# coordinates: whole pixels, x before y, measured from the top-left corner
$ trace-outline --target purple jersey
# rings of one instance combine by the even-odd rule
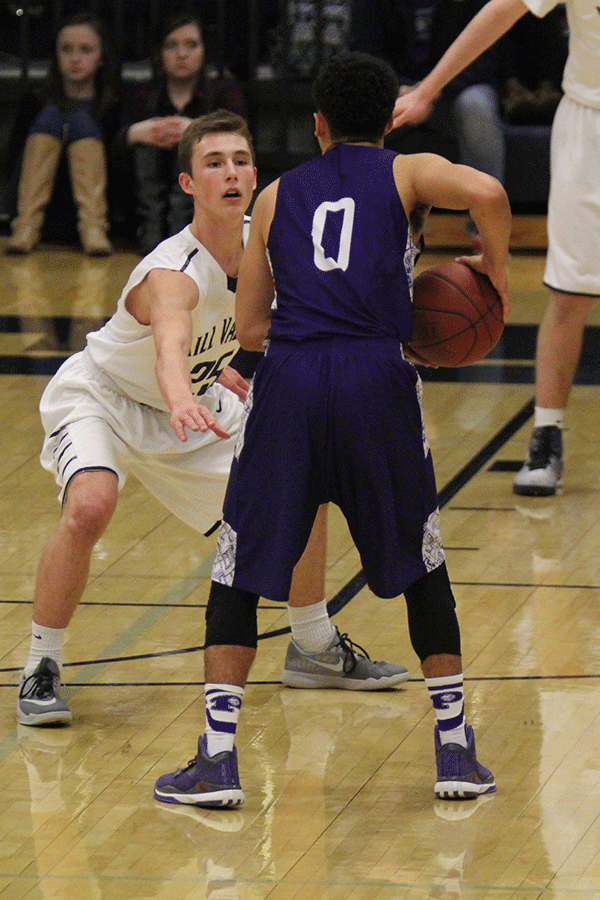
[[[282,602],[288,599],[293,569],[305,548],[319,504],[332,501],[346,516],[370,589],[379,597],[394,597],[444,562],[433,465],[424,430],[420,403],[421,385],[416,369],[404,357],[399,343],[409,337],[411,325],[411,288],[414,247],[393,176],[394,153],[373,147],[340,145],[281,177],[268,245],[277,293],[268,349],[259,364],[245,405],[246,421],[235,446],[212,580]]]
[[[402,342],[409,340],[412,324],[411,297],[415,249],[410,235],[409,224],[394,181],[393,170],[394,152],[375,147],[341,144],[333,147],[321,156],[284,174],[280,180],[275,211],[268,240],[268,249],[275,276],[276,298],[269,337],[297,341],[331,336],[390,337]]]

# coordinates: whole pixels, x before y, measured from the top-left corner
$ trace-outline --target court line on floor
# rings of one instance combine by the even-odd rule
[[[438,493],[438,505],[441,510],[463,488],[533,415],[535,400],[531,399],[511,418],[451,480]],[[362,570],[327,604],[331,616],[337,613],[366,585],[366,579]]]
[[[463,676],[464,682],[520,682],[533,681],[538,682],[563,681],[577,681],[582,680],[595,681],[600,680],[600,673],[559,674],[541,675],[491,675]],[[77,682],[69,683],[69,688],[118,688],[141,687],[204,687],[205,681],[167,681],[162,681],[110,682]],[[377,690],[377,694],[397,694],[405,684],[424,682],[422,675],[406,679],[401,686]],[[262,686],[283,686],[281,680],[277,679],[272,680],[262,679],[258,681],[248,680],[247,685]],[[3,684],[0,688],[10,687],[14,689],[15,685]]]
[[[206,576],[206,562],[166,594],[163,606],[149,608],[115,639],[95,659],[66,663],[64,668],[92,667],[87,671],[91,680],[97,676],[107,664],[157,658],[201,651],[204,645],[187,648],[126,656],[119,655],[147,630],[158,622],[168,611],[168,607],[176,605],[196,586],[198,577]],[[439,509],[443,508],[485,465],[532,416],[534,411],[534,400],[530,399],[438,493]],[[329,614],[333,617],[351,601],[366,585],[364,573],[361,569],[327,604]],[[260,634],[258,640],[264,640],[290,633],[291,629],[287,626]],[[80,682],[71,680],[66,683],[71,687],[85,686]],[[20,671],[20,668],[0,669],[0,672]]]

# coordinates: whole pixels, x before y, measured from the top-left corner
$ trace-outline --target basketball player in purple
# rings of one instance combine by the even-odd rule
[[[429,208],[468,209],[483,240],[483,254],[461,259],[490,277],[508,313],[507,267],[511,216],[504,188],[494,178],[429,154],[401,156],[383,148],[383,137],[390,124],[398,87],[396,77],[385,62],[352,52],[327,61],[315,82],[316,131],[323,155],[287,173],[263,191],[254,208],[249,240],[237,283],[236,328],[242,347],[267,350],[253,379],[231,471],[206,617],[206,678],[216,689],[207,701],[207,733],[200,738],[197,758],[186,768],[159,778],[154,795],[165,802],[234,806],[242,802],[234,740],[244,687],[257,647],[256,607],[259,596],[285,602],[295,561],[301,556],[320,504],[335,502],[346,516],[370,589],[382,599],[405,594],[411,642],[419,657],[436,716],[437,797],[463,800],[495,791],[494,777],[476,759],[473,729],[465,722],[459,626],[440,537],[435,478],[421,413],[421,385],[416,369],[403,355],[402,344],[410,339],[413,262]],[[212,756],[205,750],[211,728],[227,734],[220,753]]]

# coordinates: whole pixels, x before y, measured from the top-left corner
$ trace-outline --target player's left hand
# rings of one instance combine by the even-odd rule
[[[234,393],[243,402],[245,402],[249,388],[249,384],[237,370],[229,366],[226,366],[216,382]]]
[[[456,261],[467,265],[474,270],[482,274],[487,275],[500,298],[502,302],[504,323],[508,320],[511,310],[511,301],[508,286],[507,266],[493,266],[489,264],[483,254],[457,257]]]

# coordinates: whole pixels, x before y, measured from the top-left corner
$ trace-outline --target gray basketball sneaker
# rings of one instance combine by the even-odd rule
[[[69,724],[73,718],[71,712],[60,692],[61,682],[59,668],[56,662],[48,657],[44,657],[31,675],[27,677],[21,675],[17,705],[17,719],[20,724],[31,726],[39,726],[61,724]]]
[[[534,427],[531,439],[527,459],[515,478],[513,486],[514,494],[530,496],[550,496],[555,494],[558,488],[562,486],[563,453],[562,434],[561,429],[555,426]]]
[[[407,680],[410,672],[402,666],[384,662],[372,661],[364,649],[350,641],[347,634],[341,635],[336,627],[335,634],[329,646],[323,651],[316,653],[305,653],[292,639],[288,647],[284,668],[280,680],[287,686],[301,688],[360,690],[367,691],[381,690],[395,686]]]

